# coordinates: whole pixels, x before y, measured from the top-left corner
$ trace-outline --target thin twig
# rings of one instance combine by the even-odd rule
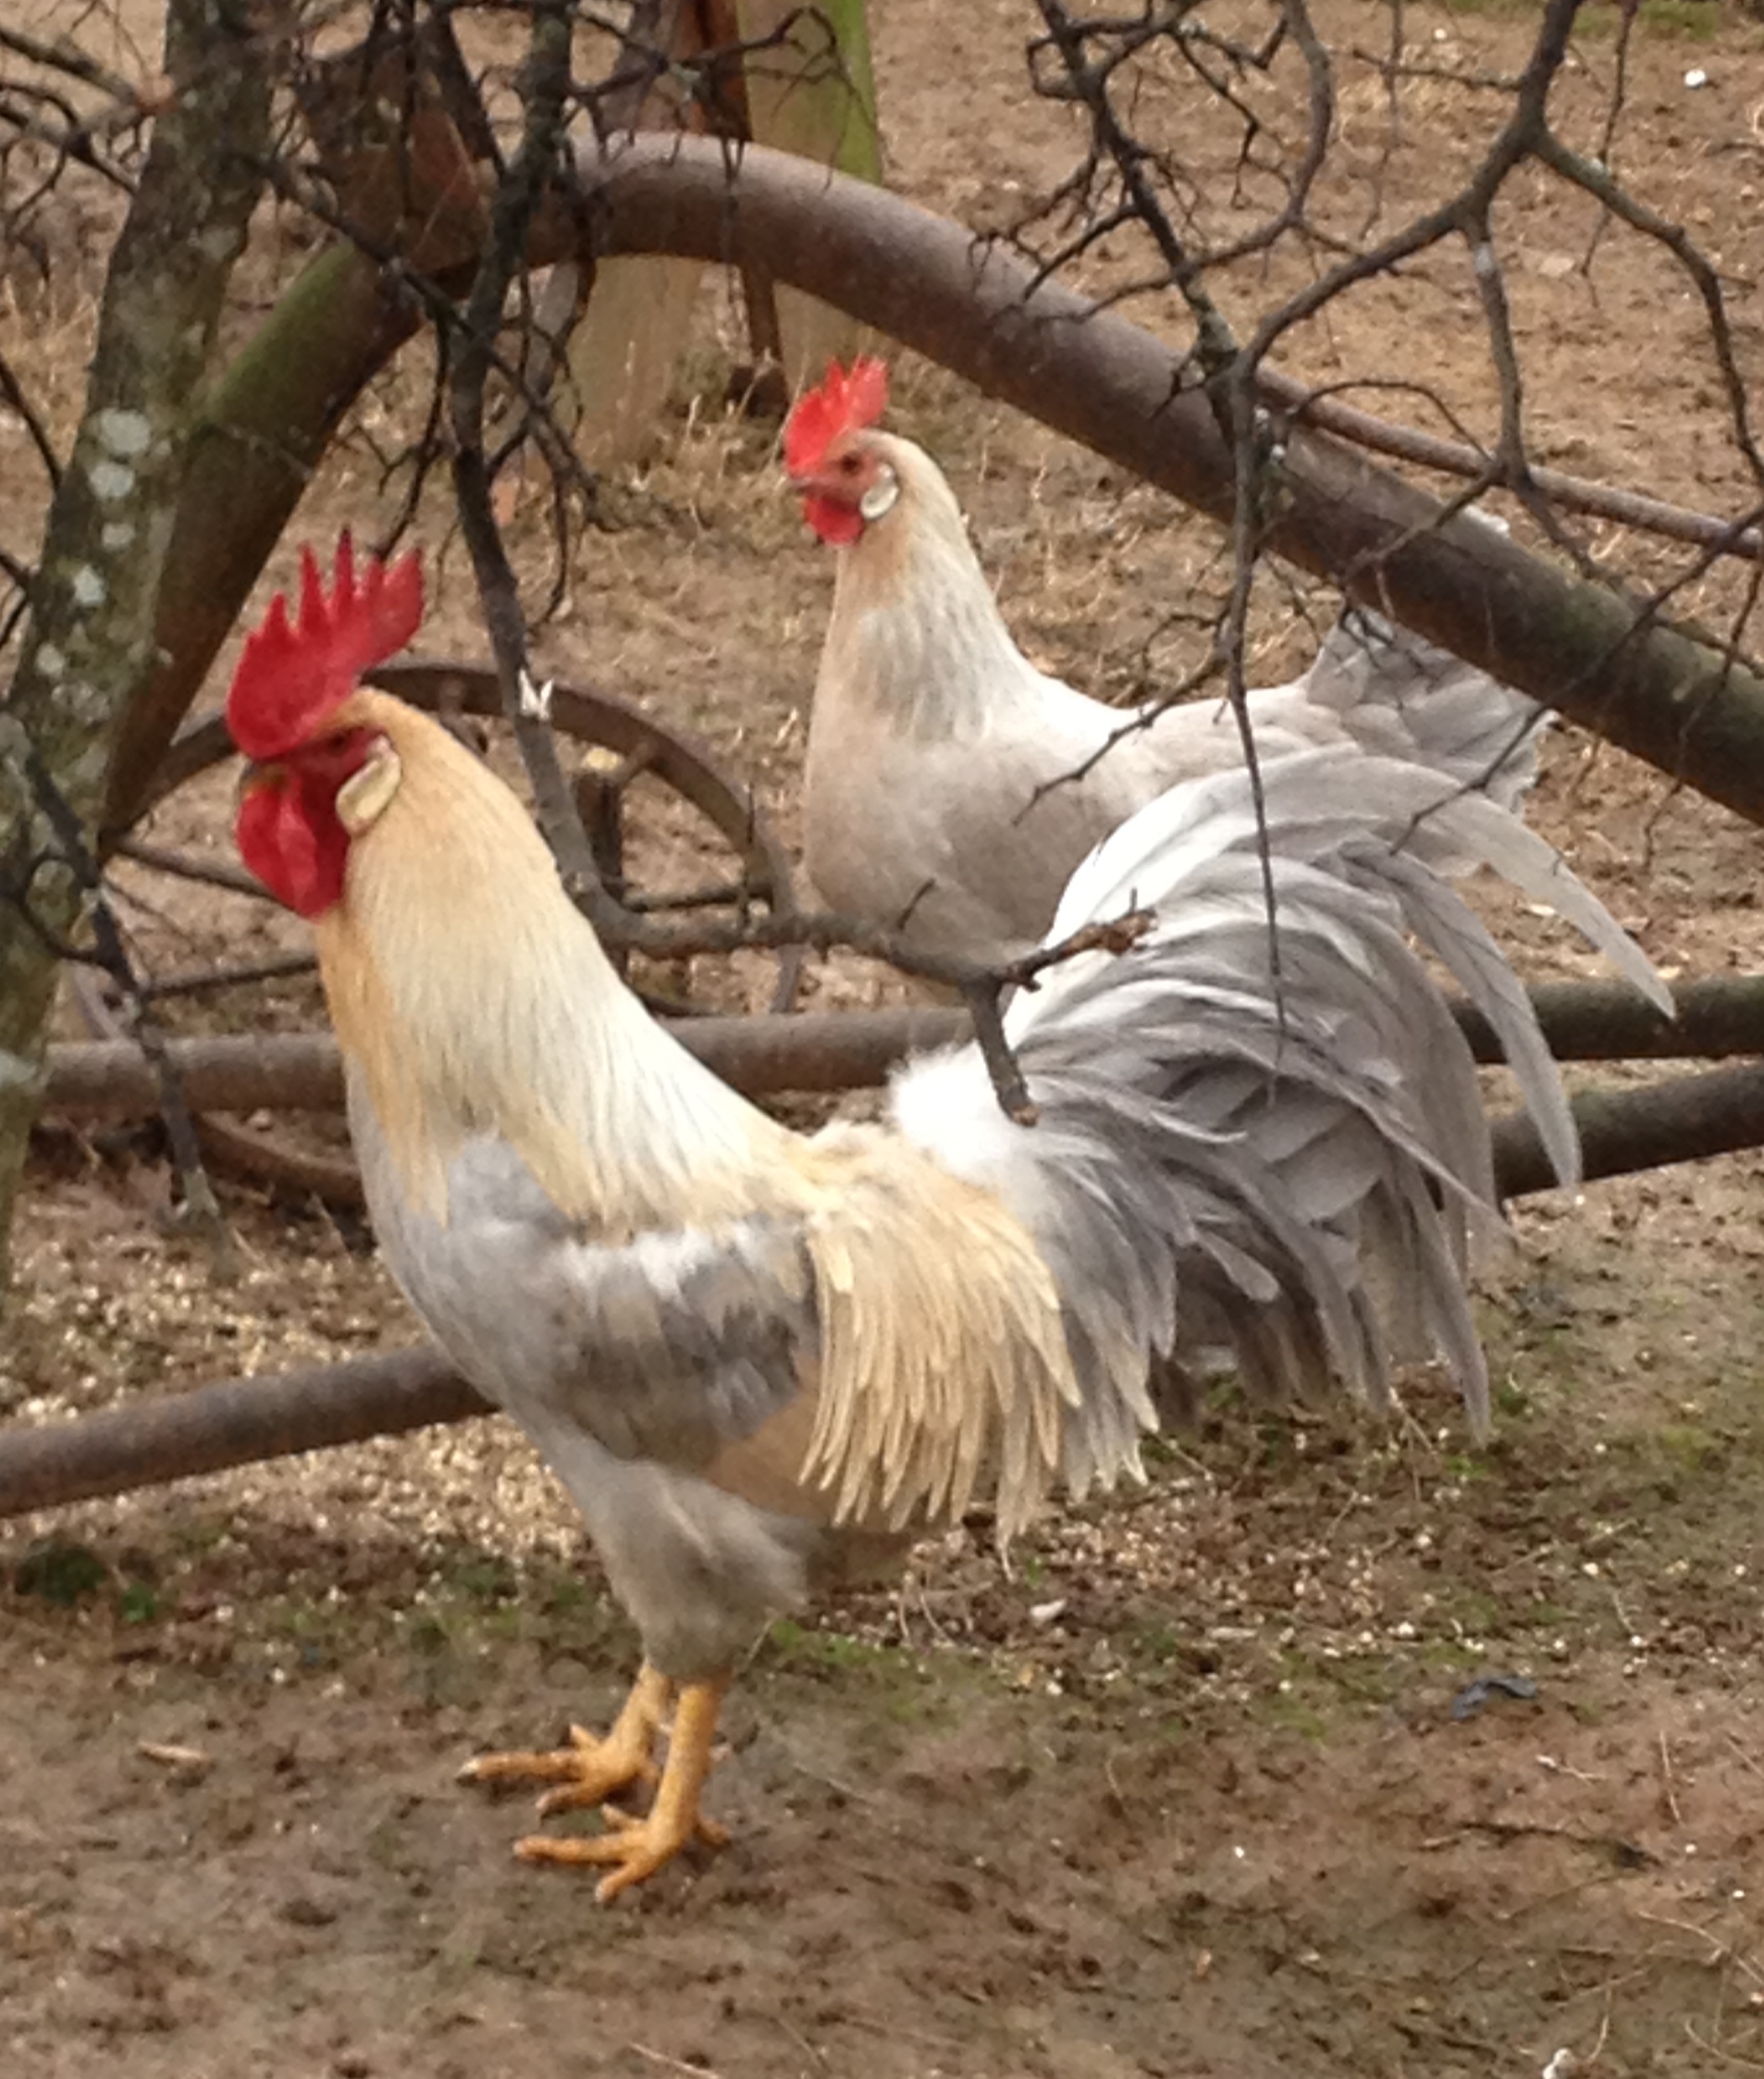
[[[460,335],[450,382],[450,415],[454,439],[453,476],[463,528],[474,566],[503,697],[532,788],[539,818],[569,894],[614,950],[626,935],[623,912],[604,888],[574,794],[563,773],[549,724],[532,698],[526,633],[516,581],[494,514],[484,439],[485,390],[509,290],[524,263],[528,229],[546,184],[562,162],[572,22],[566,0],[535,0],[524,85],[526,106],[521,147],[497,187],[486,248],[459,325]]]
[[[1669,1915],[1652,1912],[1636,1908],[1635,1918],[1695,1937],[1709,1946],[1710,1955],[1701,1960],[1706,1967],[1731,1966],[1751,1980],[1756,1986],[1764,1988],[1764,1973],[1734,1946],[1701,1925]]]
[[[634,2054],[659,2067],[678,2074],[685,2075],[685,2079],[720,2079],[720,2075],[712,2068],[681,2060],[633,2040],[626,2046]]]
[[[1660,1773],[1662,1799],[1668,1817],[1675,1827],[1683,1826],[1683,1816],[1675,1788],[1674,1776],[1667,1733],[1660,1727],[1656,1734]]]
[[[1282,371],[1264,367],[1258,374],[1258,390],[1296,423],[1313,425],[1357,446],[1446,474],[1481,480],[1486,476],[1489,457],[1478,448],[1390,422],[1338,401],[1330,391],[1341,386],[1312,386]],[[1764,537],[1755,526],[1686,509],[1646,494],[1580,478],[1543,465],[1531,464],[1530,475],[1535,489],[1560,508],[1753,561],[1764,561]],[[1363,381],[1353,388],[1393,387]]]
[[[278,899],[253,874],[224,860],[200,859],[127,835],[112,846],[113,855],[123,857],[164,873],[266,901]]]
[[[290,953],[246,964],[179,973],[143,983],[140,991],[144,1001],[159,1001],[170,996],[192,995],[217,989],[313,973],[317,966],[316,957],[309,953]]]
[[[112,100],[136,102],[141,98],[136,84],[123,75],[111,71],[69,36],[59,37],[51,44],[18,29],[0,26],[0,48],[48,70],[56,71],[92,87]]]

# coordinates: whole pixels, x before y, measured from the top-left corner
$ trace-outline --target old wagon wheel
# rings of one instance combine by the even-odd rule
[[[707,747],[609,694],[558,681],[552,691],[551,719],[556,729],[613,760],[610,766],[585,765],[576,781],[578,801],[603,877],[621,899],[635,910],[762,906],[777,917],[797,913],[789,858],[751,791],[729,779]],[[740,875],[726,885],[657,895],[629,887],[625,872],[626,799],[631,784],[645,774],[670,790],[709,823],[737,856]],[[360,1203],[360,1182],[352,1163],[288,1146],[278,1135],[210,1116],[197,1121],[205,1157],[216,1166],[330,1201]],[[497,677],[489,667],[463,662],[422,661],[383,665],[367,674],[368,682],[432,714],[497,719],[503,713]],[[180,733],[145,796],[143,815],[186,783],[237,754],[220,716],[212,716]],[[89,1027],[106,1037],[123,1030],[116,1005],[95,985],[76,988],[75,1000]],[[780,951],[769,1009],[787,1011],[795,1006],[804,954],[799,947]],[[121,848],[142,863],[174,872],[198,871],[170,853],[125,841]],[[226,872],[228,885],[272,899],[243,873]],[[221,877],[204,867],[198,877]]]

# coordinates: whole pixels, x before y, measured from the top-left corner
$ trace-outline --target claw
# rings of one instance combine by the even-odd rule
[[[638,1818],[611,1807],[602,1808],[602,1819],[611,1822],[608,1831],[591,1837],[527,1836],[515,1844],[514,1853],[521,1861],[565,1865],[613,1866],[596,1887],[597,1902],[608,1903],[627,1888],[652,1875],[695,1840],[715,1849],[728,1844],[728,1830],[697,1813],[685,1821],[661,1820],[656,1813]]]
[[[487,1782],[511,1780],[573,1781],[583,1773],[586,1756],[597,1754],[611,1743],[611,1734],[606,1739],[573,1724],[567,1732],[571,1746],[558,1750],[532,1751],[498,1751],[472,1757],[459,1768],[456,1779],[463,1782]]]
[[[543,1817],[568,1811],[598,1806],[610,1811],[604,1801],[611,1793],[635,1785],[652,1789],[660,1781],[660,1771],[653,1760],[646,1756],[635,1769],[612,1780],[596,1756],[586,1757],[580,1777],[541,1795],[537,1801],[537,1812]],[[597,1749],[608,1743],[595,1742]]]
[[[508,1751],[475,1756],[459,1770],[459,1780],[476,1783],[521,1780],[554,1783],[560,1786],[538,1800],[540,1813],[593,1806],[634,1784],[651,1787],[660,1780],[652,1752],[672,1686],[654,1669],[644,1666],[616,1720],[603,1738],[575,1725],[570,1727],[568,1747],[549,1751]]]

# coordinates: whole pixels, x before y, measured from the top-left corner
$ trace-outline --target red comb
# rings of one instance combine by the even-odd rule
[[[823,383],[801,395],[788,416],[783,436],[786,468],[794,477],[810,474],[820,465],[831,444],[842,435],[876,423],[887,403],[888,372],[885,363],[873,357],[858,357],[847,372],[835,361],[830,363]]]
[[[227,722],[234,741],[248,757],[260,761],[284,756],[310,738],[332,709],[348,697],[363,672],[407,645],[423,617],[423,586],[419,554],[413,551],[389,568],[369,557],[358,581],[351,536],[346,530],[338,543],[332,588],[327,596],[314,551],[302,546],[299,625],[290,622],[286,594],[276,595],[261,625],[248,637],[227,700]]]

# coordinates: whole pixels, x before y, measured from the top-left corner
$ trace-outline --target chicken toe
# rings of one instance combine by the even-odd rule
[[[524,1861],[610,1866],[597,1887],[596,1899],[603,1904],[658,1870],[696,1838],[719,1847],[727,1841],[727,1832],[702,1817],[698,1800],[709,1765],[717,1720],[727,1679],[685,1684],[679,1695],[667,1758],[649,1813],[637,1818],[609,1805],[601,1813],[607,1831],[588,1837],[530,1836],[516,1843],[515,1853]]]
[[[459,1780],[469,1782],[537,1781],[556,1784],[537,1801],[541,1815],[598,1804],[634,1785],[654,1786],[660,1778],[652,1752],[672,1695],[672,1683],[646,1663],[612,1726],[603,1737],[572,1726],[569,1746],[556,1751],[493,1752],[474,1757],[460,1769]]]

